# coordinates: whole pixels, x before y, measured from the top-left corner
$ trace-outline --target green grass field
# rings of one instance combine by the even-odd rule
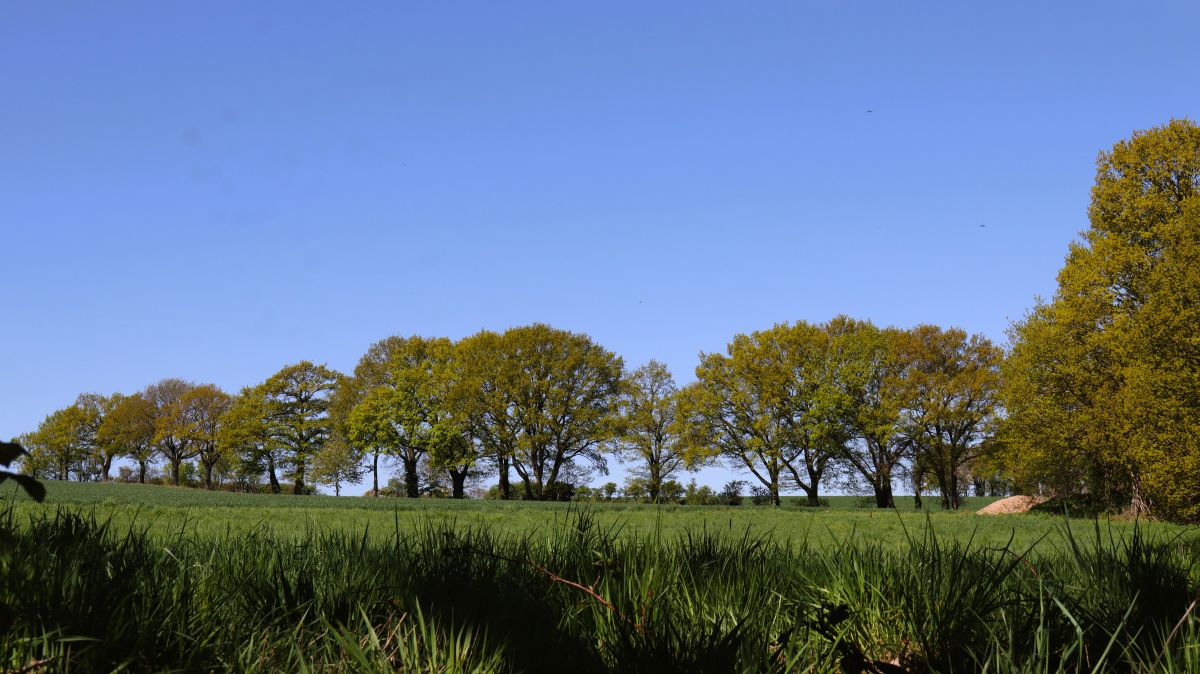
[[[832,498],[830,508],[704,507],[268,496],[117,484],[49,483],[47,503],[36,504],[5,488],[0,506],[0,615],[0,671],[43,672],[276,672],[708,672],[724,674],[762,672],[1200,672],[1200,568],[1200,537],[1195,530],[1157,523],[1071,520],[1047,515],[979,516],[970,512],[880,512],[854,497]]]
[[[759,506],[692,506],[622,503],[556,503],[315,496],[247,494],[134,484],[58,482],[49,481],[47,501],[39,506],[23,500],[11,489],[5,490],[10,498],[16,496],[19,512],[60,507],[94,514],[121,529],[134,524],[154,536],[240,534],[268,532],[276,537],[302,539],[318,532],[339,532],[384,537],[422,525],[448,524],[457,528],[486,527],[493,531],[535,538],[550,536],[580,510],[591,513],[600,525],[628,536],[658,533],[669,538],[697,531],[766,535],[777,541],[825,547],[859,539],[898,548],[930,526],[940,536],[992,545],[1011,543],[1018,548],[1062,545],[1066,518],[1047,515],[976,516],[973,512],[995,498],[965,498],[962,511],[941,511],[934,498],[926,498],[926,510],[913,510],[911,497],[900,498],[896,511],[878,510],[858,496],[830,496],[828,508],[810,508],[794,505],[798,499],[778,508]],[[1106,531],[1120,534],[1132,528],[1131,522],[1114,521],[1103,524]],[[1150,528],[1165,535],[1185,531],[1184,527],[1155,523]],[[1074,520],[1078,536],[1091,536],[1094,529]]]

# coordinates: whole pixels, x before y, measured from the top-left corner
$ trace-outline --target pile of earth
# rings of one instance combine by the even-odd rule
[[[976,511],[976,514],[985,515],[1017,514],[1026,513],[1046,499],[1025,495],[1017,495],[996,501]]]

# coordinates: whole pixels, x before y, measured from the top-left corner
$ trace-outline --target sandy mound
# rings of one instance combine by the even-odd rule
[[[1024,495],[1018,495],[999,500],[978,510],[975,514],[984,515],[1015,514],[1025,513],[1045,499]]]

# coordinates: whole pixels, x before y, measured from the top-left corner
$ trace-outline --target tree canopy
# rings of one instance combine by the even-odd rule
[[[1002,435],[1007,463],[1022,481],[1069,493],[1085,492],[1107,504],[1129,504],[1136,510],[1184,520],[1200,520],[1200,383],[1200,342],[1195,338],[1200,312],[1200,127],[1188,120],[1173,120],[1166,125],[1136,133],[1099,156],[1084,240],[1071,245],[1052,300],[1040,303],[1011,329],[1012,348],[1004,368],[1006,418]]]

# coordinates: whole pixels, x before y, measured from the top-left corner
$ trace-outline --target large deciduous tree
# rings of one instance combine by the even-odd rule
[[[1040,482],[1071,493],[1084,490],[1115,505],[1131,504],[1135,510],[1183,520],[1200,520],[1200,391],[1200,346],[1195,327],[1200,324],[1200,127],[1190,120],[1173,120],[1166,125],[1135,134],[1099,156],[1089,215],[1090,227],[1070,249],[1052,301],[1040,304],[1011,330],[1012,347],[1005,369],[1005,402],[1008,414],[1002,435],[1006,458],[1023,480]]]
[[[455,349],[456,375],[449,392],[451,406],[463,416],[473,443],[477,445],[480,453],[496,466],[500,498],[507,500],[513,496],[510,483],[512,459],[517,449],[520,430],[514,414],[515,384],[509,380],[520,369],[505,363],[513,354],[501,348],[502,340],[501,334],[484,330],[457,342]]]
[[[404,471],[406,497],[417,498],[420,492],[418,466],[423,457],[428,456],[438,443],[455,442],[455,436],[463,436],[462,425],[451,413],[447,398],[454,346],[448,338],[426,338],[414,336],[391,343],[382,382],[369,392],[350,414],[349,437],[357,445],[388,448],[401,460]]]
[[[82,465],[90,450],[92,440],[90,433],[93,423],[86,410],[78,405],[72,405],[52,412],[44,419],[30,438],[30,444],[44,453],[53,469],[53,478],[59,480],[67,480],[73,470],[79,476],[82,470]]]
[[[361,453],[338,433],[334,433],[320,450],[314,455],[312,473],[315,482],[333,487],[336,496],[340,496],[342,486],[359,484],[362,480],[364,473]]]
[[[556,485],[564,470],[575,461],[586,461],[597,468],[606,468],[602,450],[615,436],[623,366],[622,360],[584,334],[556,329],[542,323],[509,329],[501,335],[485,332],[465,340],[463,374],[455,399],[460,402],[473,436],[500,463],[501,491],[505,490],[508,461],[523,481],[526,499],[552,499]]]
[[[901,413],[905,406],[906,376],[910,365],[902,350],[905,333],[894,328],[880,329],[869,322],[839,319],[841,327],[832,337],[831,351],[838,362],[834,382],[836,394],[843,396],[838,406],[847,431],[839,457],[857,479],[862,480],[872,490],[877,508],[894,508],[893,481],[910,447],[902,432]]]
[[[904,433],[918,455],[917,461],[932,472],[937,480],[944,508],[958,509],[960,502],[960,474],[964,466],[981,456],[989,445],[984,441],[994,428],[998,413],[999,368],[1003,357],[1003,351],[982,335],[968,335],[962,329],[922,325],[909,331],[905,340],[904,357],[909,363],[905,384]]]
[[[735,468],[745,468],[768,490],[772,503],[778,505],[782,478],[790,477],[793,484],[804,491],[810,506],[819,503],[819,486],[843,441],[828,360],[829,327],[799,322],[792,324],[779,324],[768,330],[735,336],[724,354],[703,354],[696,370],[697,381],[682,390],[679,413],[688,455],[693,461],[722,457]]]
[[[181,478],[180,466],[184,461],[195,457],[198,450],[188,432],[188,422],[183,403],[187,393],[196,385],[178,378],[167,378],[147,387],[143,394],[154,406],[155,430],[154,442],[157,450],[167,461],[170,466],[173,484],[179,487]]]
[[[353,435],[350,424],[352,412],[376,389],[389,384],[388,364],[392,361],[392,353],[403,347],[405,337],[391,336],[372,344],[358,362],[352,376],[342,378],[331,398],[329,411],[333,435],[352,445],[358,454],[369,457],[372,477],[372,495],[379,496],[379,483],[380,461],[394,452],[396,446],[383,444],[389,438],[372,435]]]
[[[98,432],[105,418],[117,402],[118,393],[110,396],[93,393],[83,393],[78,396],[74,405],[83,411],[84,425],[80,430],[85,450],[81,465],[82,472],[90,479],[98,478],[104,481],[109,479],[112,463],[121,452],[120,448],[105,442]]]
[[[257,476],[266,475],[271,493],[281,493],[279,474],[286,462],[283,445],[275,440],[265,387],[261,385],[243,388],[241,392],[233,398],[221,421],[218,433],[218,443],[224,453],[239,457],[243,472]]]
[[[624,392],[621,399],[621,424],[616,446],[623,459],[634,461],[633,474],[644,481],[650,501],[659,502],[663,483],[673,477],[686,464],[677,433],[677,408],[678,388],[668,368],[655,359],[637,369],[626,379]]]
[[[183,429],[183,433],[195,449],[195,453],[202,467],[205,488],[211,489],[213,485],[212,478],[213,469],[229,455],[224,444],[220,442],[220,428],[224,418],[232,403],[232,398],[213,384],[204,384],[193,387],[184,393],[180,401]]]
[[[97,436],[102,445],[108,447],[111,454],[128,457],[138,465],[138,482],[144,484],[148,465],[152,458],[154,450],[155,429],[155,409],[153,404],[142,392],[131,395],[117,395],[111,410],[106,414],[98,429]]]
[[[331,395],[338,385],[341,375],[328,367],[304,361],[283,368],[262,385],[265,400],[269,431],[273,441],[285,449],[290,473],[294,481],[294,494],[306,493],[305,479],[313,455],[323,447],[331,432],[331,423],[328,413]]]

